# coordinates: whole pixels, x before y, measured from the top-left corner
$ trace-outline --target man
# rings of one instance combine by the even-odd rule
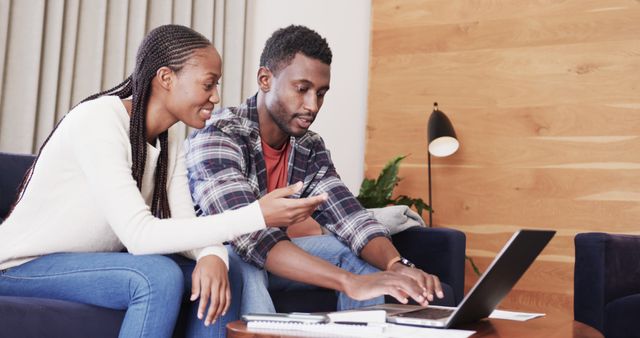
[[[247,205],[275,188],[302,181],[304,187],[291,198],[313,196],[327,192],[329,198],[313,215],[314,220],[328,230],[329,234],[290,239],[284,231],[273,228],[240,237],[233,241],[233,250],[229,249],[231,274],[241,273],[243,282],[241,313],[260,312],[276,312],[267,290],[276,289],[307,288],[311,285],[339,290],[338,310],[382,303],[386,293],[406,304],[408,296],[423,305],[443,295],[438,278],[413,267],[401,257],[390,241],[388,231],[361,206],[341,181],[320,136],[308,130],[318,113],[330,84],[330,67],[332,55],[326,40],[314,31],[302,26],[289,26],[275,32],[268,40],[262,53],[257,78],[260,91],[241,106],[222,109],[208,121],[207,126],[191,135],[185,144],[190,185],[194,201],[202,214],[213,214]],[[293,227],[305,227],[314,222],[307,222]]]

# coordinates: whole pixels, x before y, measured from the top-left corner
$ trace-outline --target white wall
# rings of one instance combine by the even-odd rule
[[[353,193],[357,194],[363,177],[368,84],[371,4],[371,0],[325,0],[321,1],[301,0],[249,0],[247,6],[243,93],[245,98],[257,92],[256,76],[261,51],[267,39],[276,29],[293,24],[300,24],[310,27],[326,38],[333,53],[331,81],[331,88],[326,97],[317,119],[311,128],[323,137],[338,171],[345,183]]]

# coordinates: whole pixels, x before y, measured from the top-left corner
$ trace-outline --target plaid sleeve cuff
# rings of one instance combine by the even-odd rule
[[[374,238],[384,236],[390,238],[387,228],[376,220],[370,212],[362,207],[358,201],[344,185],[334,173],[328,173],[314,188],[312,195],[318,194],[322,192],[329,192],[329,201],[322,205],[318,210],[314,217],[318,222],[345,242],[355,254],[360,255],[361,251],[368,242]]]
[[[285,232],[278,228],[270,228],[259,231],[246,235],[238,237],[232,242],[235,252],[247,262],[252,264],[260,268],[264,268],[268,252],[279,242],[285,240],[290,240],[290,239]]]
[[[385,226],[381,224],[371,217],[368,211],[363,210],[347,218],[344,222],[347,227],[355,230],[348,232],[349,238],[347,240],[352,251],[358,255],[359,255],[364,247],[373,239],[379,237],[385,237],[390,239],[389,233]]]

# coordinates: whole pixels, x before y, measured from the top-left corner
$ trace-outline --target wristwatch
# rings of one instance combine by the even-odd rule
[[[414,263],[413,263],[407,259],[401,256],[399,261],[397,261],[401,264],[411,268],[415,268],[416,267]]]

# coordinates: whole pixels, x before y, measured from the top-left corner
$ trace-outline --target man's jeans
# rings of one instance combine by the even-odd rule
[[[235,253],[231,247],[227,246],[229,254],[230,276],[231,281],[241,279],[243,283],[240,314],[253,313],[275,313],[274,305],[269,294],[269,290],[291,290],[314,289],[318,287],[293,281],[276,276],[245,262]],[[311,255],[318,257],[340,268],[355,274],[366,274],[375,273],[379,270],[360,259],[344,244],[331,235],[322,235],[297,238],[292,239],[293,243]],[[384,295],[369,300],[359,301],[349,298],[345,293],[339,292],[337,310],[345,310],[384,303]]]
[[[187,303],[191,292],[191,274],[196,262],[180,256],[142,255],[135,256],[128,253],[114,253],[63,253],[46,255],[0,273],[0,295],[49,298],[76,302],[127,311],[120,330],[119,337],[171,337],[182,300]],[[238,318],[239,285],[242,280],[230,278],[233,302],[226,315],[219,317],[215,324],[205,327],[203,320],[198,320],[196,316],[198,301],[190,303],[186,323],[186,337],[225,337],[225,324]]]

